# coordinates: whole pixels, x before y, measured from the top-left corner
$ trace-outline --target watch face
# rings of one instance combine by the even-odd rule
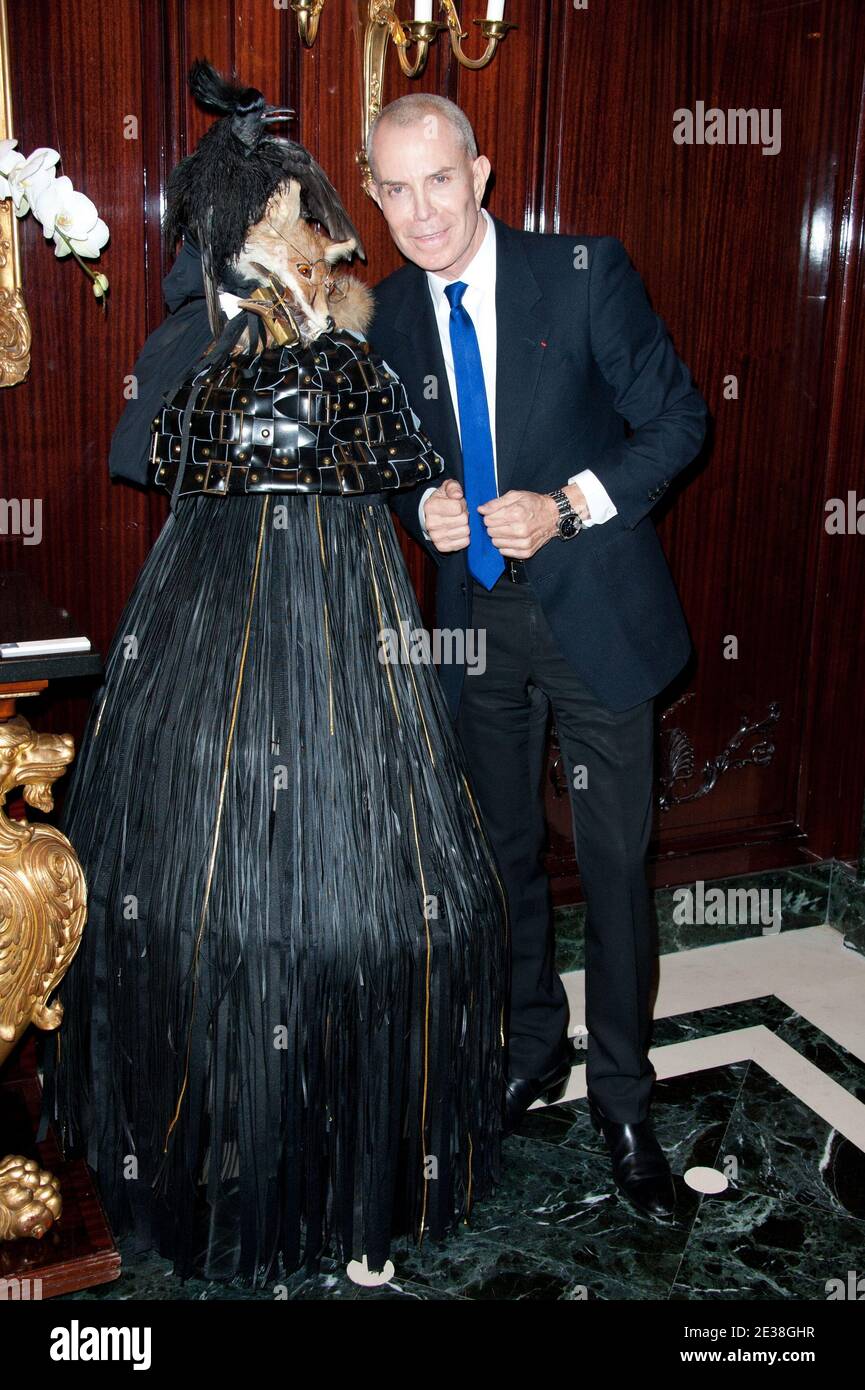
[[[560,533],[563,539],[569,539],[574,537],[580,529],[579,518],[575,516],[569,516],[562,519],[560,523]]]

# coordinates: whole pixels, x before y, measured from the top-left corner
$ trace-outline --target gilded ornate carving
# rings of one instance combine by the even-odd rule
[[[31,1022],[41,1029],[55,1029],[62,1019],[62,1005],[47,1001],[62,978],[79,945],[86,915],[86,888],[83,873],[69,841],[53,826],[12,821],[5,812],[6,795],[18,786],[24,787],[25,802],[47,812],[53,807],[51,783],[62,775],[75,753],[71,736],[34,732],[23,715],[0,723],[0,1065]]]
[[[69,841],[53,826],[11,820],[4,807],[8,793],[23,786],[25,802],[46,812],[53,808],[51,785],[63,773],[75,754],[71,736],[34,732],[26,719],[19,715],[0,723],[0,1066],[30,1024],[49,1031],[58,1027],[63,1013],[60,1002],[49,1003],[49,997],[61,981],[79,945],[86,916],[86,887],[83,873]],[[0,1240],[41,1236],[59,1215],[61,1201],[57,1181],[30,1159],[13,1155],[0,1160]]]
[[[23,298],[17,224],[13,207],[9,200],[1,200],[0,205],[0,387],[16,385],[28,375],[30,363],[31,328]],[[13,137],[12,124],[8,42],[5,0],[0,0],[0,140]]]
[[[20,288],[0,283],[0,387],[14,385],[26,378],[30,367],[31,326]],[[0,264],[0,280],[3,274],[3,268]]]
[[[61,1213],[62,1203],[58,1180],[49,1172],[43,1169],[33,1160],[17,1155],[12,1155],[0,1160],[0,1242],[23,1238],[41,1238]]]

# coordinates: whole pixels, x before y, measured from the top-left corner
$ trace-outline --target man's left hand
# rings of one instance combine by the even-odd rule
[[[529,558],[558,533],[559,512],[555,502],[549,495],[520,490],[511,490],[477,507],[491,540],[504,557],[524,560]],[[563,489],[576,512],[585,520],[589,514],[589,509],[581,489],[574,483]]]

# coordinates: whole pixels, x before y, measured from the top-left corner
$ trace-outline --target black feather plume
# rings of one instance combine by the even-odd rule
[[[203,108],[222,114],[231,114],[239,110],[245,112],[254,109],[264,109],[264,96],[258,89],[251,87],[243,88],[224,79],[206,60],[196,59],[193,63],[188,75],[188,84],[193,95]]]
[[[168,179],[163,232],[172,247],[187,228],[192,231],[202,248],[203,261],[208,270],[208,305],[212,312],[218,303],[217,284],[245,242],[249,229],[261,220],[270,197],[289,176],[297,179],[301,189],[301,215],[322,222],[332,240],[355,239],[358,255],[366,259],[362,243],[334,187],[323,170],[301,144],[268,134],[268,125],[294,114],[287,108],[267,106],[259,89],[231,84],[206,60],[196,59],[187,76],[191,92],[204,108],[220,114],[192,153],[179,162]]]

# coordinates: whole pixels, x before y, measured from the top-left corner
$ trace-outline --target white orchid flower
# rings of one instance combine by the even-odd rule
[[[7,178],[11,197],[18,217],[23,217],[38,197],[54,181],[55,175],[54,167],[60,158],[59,152],[48,147],[39,147],[24,161],[13,168]]]
[[[92,258],[97,257],[108,236],[108,226],[99,219],[97,208],[89,198],[75,190],[69,178],[61,175],[38,194],[32,210],[43,226],[45,238],[54,238],[56,257],[66,257],[73,249],[80,255]]]
[[[62,257],[67,255],[72,251],[80,257],[97,258],[109,238],[109,230],[107,224],[97,217],[95,224],[82,236],[68,235],[68,242],[64,237],[64,230],[58,218],[54,236],[56,257]]]
[[[55,229],[58,225],[68,238],[84,238],[99,219],[97,209],[90,199],[75,190],[70,179],[64,175],[53,180],[34,200],[32,210],[43,226],[45,238],[51,238],[55,233]]]
[[[24,156],[15,149],[18,139],[11,138],[0,141],[0,200],[11,197],[7,175],[16,167],[24,163]]]
[[[0,199],[10,198],[12,194],[9,182],[9,178],[15,169],[24,163],[24,156],[12,150],[2,161],[2,172],[0,172]],[[4,144],[10,143],[4,140]]]
[[[73,255],[90,278],[93,292],[104,308],[109,282],[104,274],[96,274],[84,264],[82,257],[97,258],[109,237],[108,225],[99,218],[97,209],[90,199],[75,190],[69,177],[56,175],[56,166],[60,158],[59,152],[49,147],[39,147],[26,159],[16,148],[17,138],[0,139],[0,199],[11,198],[18,218],[31,211],[42,225],[46,239],[54,238],[56,258]]]

